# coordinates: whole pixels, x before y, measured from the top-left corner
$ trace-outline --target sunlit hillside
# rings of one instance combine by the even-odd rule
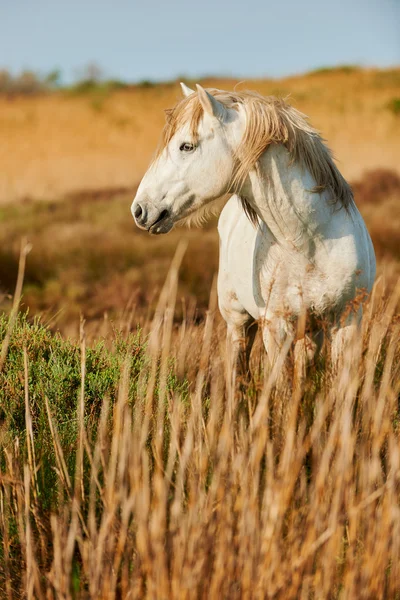
[[[112,91],[102,88],[76,92],[66,91],[30,97],[12,96],[0,96],[0,134],[2,141],[0,148],[0,202],[4,203],[24,198],[49,199],[59,198],[70,191],[134,186],[142,175],[156,146],[164,120],[163,109],[173,106],[180,97],[180,89],[177,82],[155,85],[148,83]],[[400,159],[400,69],[384,70],[361,70],[350,66],[337,69],[323,69],[306,75],[279,80],[249,80],[242,82],[232,79],[210,79],[202,81],[203,85],[225,89],[242,88],[254,89],[266,95],[289,96],[292,103],[309,116],[313,125],[320,129],[337,156],[344,175],[353,180],[361,175],[367,169],[378,167],[399,169]]]

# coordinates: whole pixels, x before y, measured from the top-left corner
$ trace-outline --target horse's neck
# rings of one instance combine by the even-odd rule
[[[310,173],[299,165],[291,162],[289,154],[285,147],[280,144],[269,148],[260,159],[258,168],[250,173],[244,192],[247,199],[262,221],[264,221],[279,243],[290,248],[306,251],[315,236],[316,229],[328,221],[332,214],[332,210],[323,194],[312,192],[316,185]]]

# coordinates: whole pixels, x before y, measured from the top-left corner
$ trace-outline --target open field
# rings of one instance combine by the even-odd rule
[[[361,332],[346,351],[339,373],[331,368],[329,343],[324,346],[300,386],[294,380],[292,351],[287,347],[272,370],[258,337],[251,358],[251,375],[233,381],[225,346],[225,328],[217,310],[214,280],[218,262],[218,241],[215,220],[202,229],[178,228],[166,236],[153,237],[135,228],[129,208],[139,180],[155,148],[163,122],[163,111],[180,96],[177,84],[145,85],[119,90],[93,89],[80,94],[63,91],[30,97],[0,96],[1,169],[0,174],[0,359],[0,598],[57,599],[159,599],[400,600],[400,118],[396,101],[400,96],[400,69],[384,71],[341,68],[279,81],[250,81],[243,86],[286,96],[319,127],[340,160],[340,168],[352,183],[356,201],[369,227],[378,258],[378,282],[366,308]],[[12,309],[22,237],[33,246],[27,256],[21,302]],[[206,85],[232,88],[237,81],[205,81]]]

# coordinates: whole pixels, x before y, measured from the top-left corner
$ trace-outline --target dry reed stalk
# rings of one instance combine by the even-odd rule
[[[10,315],[7,331],[2,343],[0,355],[0,373],[3,369],[4,363],[6,359],[9,343],[18,313],[21,298],[24,276],[25,272],[26,258],[31,249],[31,246],[24,237],[21,241],[17,280],[13,301],[12,309]]]
[[[16,485],[15,481],[9,482],[2,474],[0,469],[0,481],[1,485],[0,494],[0,519],[3,554],[3,566],[5,582],[5,591],[7,600],[12,600],[12,586],[11,573],[10,554],[9,541],[10,537],[9,533],[10,519],[9,502],[10,504],[10,483]]]

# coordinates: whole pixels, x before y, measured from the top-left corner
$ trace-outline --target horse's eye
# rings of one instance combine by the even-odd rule
[[[189,143],[185,142],[187,143],[182,143],[180,147],[180,151],[185,152],[190,152],[194,150],[196,145]]]

